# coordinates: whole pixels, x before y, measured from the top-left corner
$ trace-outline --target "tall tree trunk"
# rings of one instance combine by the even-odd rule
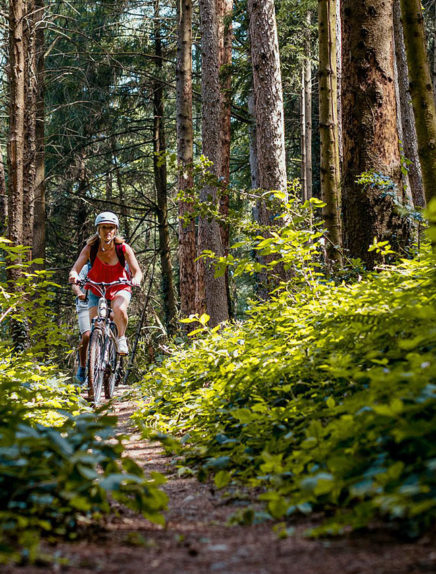
[[[427,203],[436,195],[436,163],[435,159],[436,143],[436,110],[426,49],[424,23],[421,4],[421,0],[401,0],[401,8],[404,37],[407,55],[412,102],[415,117],[418,146],[418,152],[421,164],[424,189]]]
[[[219,122],[221,117],[221,96],[219,76],[219,63],[218,20],[215,0],[200,0],[201,39],[202,57],[202,135],[203,153],[212,163],[210,171],[216,178],[220,177],[222,166],[222,153]],[[214,267],[208,259],[204,268],[206,309],[210,319],[210,325],[215,326],[229,318],[226,286],[224,276],[216,278],[214,274]],[[223,256],[223,249],[218,221],[212,216],[200,216],[199,227],[199,246],[201,251],[210,250],[218,257]],[[200,200],[215,210],[218,206],[217,190],[215,184],[206,184],[200,192]]]
[[[341,193],[337,98],[337,70],[336,47],[336,0],[320,0],[318,6],[319,44],[319,117],[321,152],[320,170],[321,176],[321,196],[326,206],[322,209],[327,229],[327,253],[330,260],[341,263],[341,246],[342,242],[341,223]]]
[[[168,218],[167,195],[167,182],[166,147],[164,124],[164,98],[162,76],[163,71],[162,58],[162,45],[160,23],[160,15],[159,0],[154,0],[154,31],[155,57],[155,75],[153,103],[154,111],[154,136],[153,140],[154,154],[154,174],[157,197],[157,213],[159,233],[159,249],[161,265],[163,299],[166,329],[169,336],[175,335],[176,327],[176,320],[177,312],[173,282],[173,275],[171,259]]]
[[[341,88],[342,82],[342,37],[341,14],[341,0],[336,0],[336,55],[337,77],[337,106],[338,128],[339,155],[340,159],[340,172],[342,175],[343,147],[342,120],[342,92]]]
[[[344,144],[343,168],[344,172],[343,187],[344,241],[351,256],[361,258],[369,268],[374,267],[377,257],[375,251],[367,252],[375,236],[379,240],[389,240],[395,249],[400,249],[407,237],[407,229],[403,229],[404,223],[394,209],[392,199],[375,186],[364,186],[356,183],[356,179],[364,172],[372,171],[390,177],[399,188],[401,181],[401,170],[396,115],[396,103],[394,78],[393,25],[393,0],[363,0],[357,4],[354,0],[342,0],[343,48],[343,68],[346,72],[342,79],[343,130]]]
[[[408,178],[414,206],[417,208],[421,208],[425,206],[425,200],[421,169],[419,157],[414,115],[409,88],[409,78],[406,53],[401,18],[400,0],[394,0],[394,26],[395,48],[399,88],[398,92],[401,112],[401,122],[403,135],[402,142],[405,157],[411,162],[408,167]]]
[[[9,238],[15,246],[23,243],[23,197],[24,175],[24,136],[25,114],[25,71],[24,38],[24,28],[23,24],[25,11],[25,5],[22,0],[10,0],[9,7],[9,60],[10,76],[9,80],[10,94],[8,159],[9,229]],[[10,270],[11,279],[17,276],[17,270]]]
[[[301,182],[303,201],[307,201],[309,194],[307,180],[307,132],[306,111],[307,113],[305,83],[306,85],[306,68],[304,60],[302,63],[301,76],[300,112],[300,125],[301,169]]]
[[[31,248],[33,247],[34,200],[35,196],[36,161],[36,107],[37,85],[36,60],[36,34],[34,17],[35,15],[35,4],[34,0],[27,0],[26,5],[26,15],[24,23],[25,75],[25,126],[24,149],[24,170],[23,193],[23,243]],[[31,258],[31,251],[27,256]]]
[[[274,4],[274,0],[266,0],[262,3],[255,0],[248,0],[249,27],[255,108],[259,189],[263,191],[278,190],[286,193],[287,185],[284,128],[283,99],[278,41]],[[257,214],[259,223],[268,228],[274,225],[278,227],[282,225],[282,220],[277,218],[277,210],[272,211],[263,200],[257,204]],[[264,299],[275,285],[263,272],[259,276],[258,294]],[[286,278],[283,266],[279,264],[276,269],[281,280]],[[273,256],[262,257],[262,264],[268,264],[277,258]]]
[[[220,198],[220,213],[224,220],[220,226],[221,239],[223,247],[224,254],[227,255],[229,251],[230,232],[227,220],[229,209],[230,158],[231,136],[231,74],[232,52],[232,41],[233,35],[231,18],[233,7],[233,0],[217,0],[218,24],[219,56],[220,89],[221,91],[221,110],[220,135],[222,151],[221,164],[221,180],[224,188]],[[233,316],[229,282],[229,276],[228,269],[225,270],[225,279],[227,295],[227,299],[229,307],[229,317]]]
[[[249,134],[249,157],[251,181],[251,189],[258,189],[259,185],[258,172],[258,165],[257,142],[255,114],[255,107],[254,94],[252,90],[251,90],[248,97],[248,109],[250,117]],[[254,218],[257,220],[257,217]]]
[[[305,142],[306,146],[306,151],[305,155],[306,159],[306,183],[307,195],[306,199],[310,199],[312,196],[312,181],[313,177],[312,158],[312,73],[311,50],[311,14],[309,10],[306,18],[307,28],[305,31],[305,54],[304,65],[305,69],[304,80],[304,94],[306,133],[306,138]]]
[[[277,31],[274,4],[274,0],[267,0],[260,2],[253,0],[248,0],[248,4],[251,54],[255,100],[257,149],[262,151],[258,156],[258,167],[259,185],[262,190],[278,190],[286,192],[287,187],[284,130],[283,101]],[[271,225],[274,215],[268,212],[265,206],[260,206],[260,220],[263,225]]]
[[[44,28],[44,17],[45,11],[44,0],[35,0],[35,17],[34,17],[36,32],[36,81],[37,85],[36,100],[36,124],[35,129],[36,151],[35,188],[34,216],[33,231],[33,248],[32,255],[33,259],[43,259],[45,262],[46,252],[46,218],[45,185],[45,106],[44,102],[45,84],[45,66],[44,55],[45,51]]]
[[[24,175],[25,92],[26,90],[24,42],[24,19],[26,6],[22,0],[10,0],[9,7],[9,85],[10,91],[9,114],[8,167],[8,188],[9,238],[14,246],[23,245],[23,209]],[[19,352],[25,349],[27,344],[28,334],[27,326],[16,320],[11,320],[11,333],[15,351]],[[8,279],[15,289],[20,289],[17,284],[20,274],[19,268],[10,268],[7,272]],[[14,262],[19,263],[19,259]]]
[[[6,184],[4,164],[3,155],[0,147],[0,236],[6,235],[7,231],[8,207],[8,200]]]
[[[186,197],[180,200],[178,206],[179,228],[179,258],[180,308],[182,317],[186,317],[196,312],[195,300],[196,284],[196,248],[195,225],[192,202],[193,186],[192,166],[193,158],[193,130],[192,107],[192,0],[177,1],[178,38],[177,49],[176,85],[177,89],[177,152],[179,173],[178,178],[178,190]]]

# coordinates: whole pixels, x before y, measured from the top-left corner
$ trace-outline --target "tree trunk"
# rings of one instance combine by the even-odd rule
[[[301,136],[300,134],[301,150],[301,178],[302,196],[304,202],[308,199],[307,172],[307,130],[306,113],[307,109],[306,102],[306,93],[305,89],[306,79],[306,70],[304,61],[302,62],[301,79],[300,111],[300,128]]]
[[[217,0],[218,24],[219,56],[219,67],[221,98],[221,120],[220,125],[221,131],[220,135],[222,151],[221,166],[221,177],[223,188],[220,198],[220,213],[224,221],[220,226],[221,241],[223,246],[223,251],[226,256],[229,251],[230,232],[227,220],[229,209],[230,158],[231,136],[231,74],[232,52],[232,39],[233,37],[231,17],[233,8],[233,0]],[[225,278],[228,306],[229,304],[229,317],[233,316],[229,282],[229,276],[228,269],[225,270]]]
[[[21,0],[10,0],[9,7],[9,83],[10,91],[9,114],[8,165],[8,190],[9,238],[14,246],[23,245],[23,211],[24,173],[25,93],[26,89],[25,76],[24,27],[25,3]],[[11,333],[15,352],[19,352],[25,349],[28,339],[28,332],[27,325],[16,320],[11,320]],[[19,289],[17,282],[20,276],[20,268],[14,268],[7,271],[8,280],[15,289]],[[13,262],[20,263],[20,257]]]
[[[401,0],[401,7],[404,38],[406,48],[412,101],[415,118],[418,144],[418,153],[420,159],[425,196],[427,203],[436,195],[436,163],[435,159],[436,143],[436,110],[426,49],[424,23],[421,4],[421,0]]]
[[[319,117],[321,152],[320,168],[321,180],[321,197],[326,205],[323,209],[323,215],[327,230],[327,253],[330,260],[341,263],[341,248],[342,244],[341,221],[341,192],[337,100],[337,70],[336,47],[336,0],[320,0],[318,6],[319,44]]]
[[[401,114],[402,135],[402,143],[405,157],[411,162],[408,167],[408,178],[413,201],[413,205],[417,208],[421,208],[425,206],[425,200],[421,169],[418,153],[418,148],[413,108],[411,104],[411,99],[409,87],[409,79],[405,46],[401,20],[401,15],[400,0],[394,0],[394,28],[395,46],[398,80],[398,91]]]
[[[377,257],[375,251],[367,252],[375,236],[379,240],[388,240],[397,251],[407,238],[407,230],[402,227],[404,223],[394,209],[392,198],[383,193],[383,189],[368,185],[363,187],[355,181],[364,172],[372,171],[389,177],[399,188],[401,181],[401,170],[396,115],[396,103],[394,78],[393,27],[393,0],[363,0],[357,4],[354,0],[342,0],[343,48],[343,68],[346,72],[342,79],[343,130],[344,146],[343,167],[344,173],[343,188],[344,242],[351,256],[360,258],[370,269],[374,266]]]
[[[23,191],[23,243],[31,248],[33,247],[33,233],[34,211],[35,188],[36,168],[36,108],[37,86],[36,58],[35,4],[34,0],[27,0],[26,5],[26,16],[24,22],[24,28],[25,74],[25,124],[24,147],[24,168]],[[28,255],[30,260],[32,252],[30,251]]]
[[[313,177],[312,158],[312,74],[311,51],[311,14],[309,10],[306,18],[307,28],[305,31],[305,54],[304,65],[305,69],[304,78],[304,102],[305,106],[306,138],[305,137],[306,151],[305,155],[306,161],[306,178],[305,176],[307,195],[306,199],[310,199],[312,196],[312,181]]]
[[[222,163],[222,151],[220,134],[221,102],[221,96],[219,76],[219,63],[218,20],[215,0],[200,0],[201,39],[202,61],[202,133],[203,155],[213,163],[209,169],[211,174],[217,178],[221,175]],[[214,267],[209,260],[205,260],[204,277],[206,308],[207,312],[210,317],[210,325],[215,326],[229,318],[226,286],[224,277],[214,278]],[[218,257],[223,256],[223,250],[218,222],[212,215],[200,216],[199,227],[199,251],[210,250]],[[215,184],[205,184],[200,193],[200,200],[213,209],[218,209],[217,190]]]
[[[342,122],[342,92],[341,88],[342,82],[342,37],[341,14],[341,0],[336,0],[336,55],[337,77],[337,106],[338,128],[339,155],[340,161],[340,172],[342,175],[343,147]]]
[[[177,152],[179,173],[178,178],[178,190],[186,197],[178,202],[179,232],[179,258],[180,308],[182,317],[186,317],[196,312],[195,298],[196,288],[196,248],[195,225],[192,202],[193,198],[193,178],[192,173],[193,151],[192,87],[192,0],[184,0],[177,3],[178,38],[177,51],[176,85],[177,89]]]
[[[10,0],[9,7],[9,60],[10,76],[9,81],[10,91],[8,169],[9,219],[9,238],[15,246],[23,243],[23,199],[24,165],[24,135],[25,113],[25,65],[23,24],[24,14],[24,4],[22,0]],[[10,270],[10,275],[12,280],[18,275],[18,270]]]
[[[256,132],[255,109],[254,93],[251,90],[248,97],[248,109],[250,117],[249,134],[249,157],[251,181],[251,189],[258,189],[259,185],[258,173],[257,140]],[[254,218],[257,220],[257,217]]]
[[[248,0],[250,50],[253,79],[256,125],[258,178],[259,188],[263,191],[277,190],[286,193],[287,186],[284,129],[283,100],[279,52],[274,0],[266,0],[262,3],[255,0]],[[266,228],[273,226],[279,227],[283,225],[282,219],[276,217],[278,208],[270,209],[265,201],[259,201],[257,207],[257,215],[259,223]],[[260,297],[265,298],[272,289],[282,280],[287,279],[282,264],[276,265],[277,281],[269,279],[265,273],[258,273],[259,283],[257,287],[257,291]],[[261,262],[267,265],[278,258],[272,255],[261,258]]]
[[[253,81],[255,98],[257,149],[262,151],[258,156],[258,167],[259,185],[262,190],[280,190],[286,192],[287,187],[284,130],[283,101],[278,42],[274,4],[274,0],[265,0],[261,2],[254,0],[248,0],[248,9],[250,21],[249,29],[250,33],[251,57],[253,72]],[[274,216],[263,207],[260,217],[261,222],[265,225],[270,225]]]
[[[154,136],[153,140],[154,154],[154,174],[157,197],[157,213],[159,233],[159,248],[161,265],[163,300],[166,328],[169,336],[175,335],[176,327],[176,320],[177,312],[173,282],[173,275],[171,259],[168,218],[167,195],[167,182],[166,147],[164,124],[164,98],[162,76],[163,71],[162,58],[162,46],[160,24],[159,0],[154,0],[154,27],[155,59],[155,76],[153,101],[154,113]]]
[[[3,155],[0,147],[0,236],[3,236],[7,234],[8,205],[8,200],[6,184]]]
[[[45,11],[44,4],[44,0],[35,0],[36,54],[36,76],[37,80],[36,105],[36,124],[35,129],[36,151],[35,188],[35,192],[33,234],[33,248],[32,255],[33,259],[42,258],[45,262],[46,252],[46,216],[45,193],[45,108],[44,100],[45,86],[44,74],[45,76],[45,66],[44,55],[45,51],[44,30],[44,17]]]

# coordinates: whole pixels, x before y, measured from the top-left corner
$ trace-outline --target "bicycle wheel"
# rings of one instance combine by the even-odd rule
[[[116,379],[117,364],[118,356],[115,344],[112,339],[107,339],[106,360],[106,365],[104,373],[103,382],[104,390],[105,394],[105,398],[109,399],[113,397],[113,395]]]
[[[100,401],[102,385],[103,375],[104,342],[104,333],[99,329],[97,328],[93,330],[90,338],[89,349],[88,374],[88,387],[89,399],[94,402],[95,405],[98,405]]]

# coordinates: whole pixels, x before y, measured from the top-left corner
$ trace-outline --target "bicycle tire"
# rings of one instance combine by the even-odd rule
[[[88,388],[89,400],[94,402],[95,406],[99,404],[101,396],[103,377],[103,369],[102,371],[104,354],[104,333],[99,329],[97,328],[92,331],[89,344],[88,378]]]
[[[118,356],[116,347],[114,341],[110,338],[107,342],[107,348],[106,355],[107,361],[103,379],[103,383],[105,395],[105,399],[111,399],[113,396],[116,379],[117,369],[117,362]]]

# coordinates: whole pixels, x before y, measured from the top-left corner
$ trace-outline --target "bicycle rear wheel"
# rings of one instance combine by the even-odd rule
[[[97,328],[93,330],[90,338],[89,347],[88,378],[88,388],[89,398],[96,406],[100,402],[103,378],[104,341],[104,333],[99,329]]]

